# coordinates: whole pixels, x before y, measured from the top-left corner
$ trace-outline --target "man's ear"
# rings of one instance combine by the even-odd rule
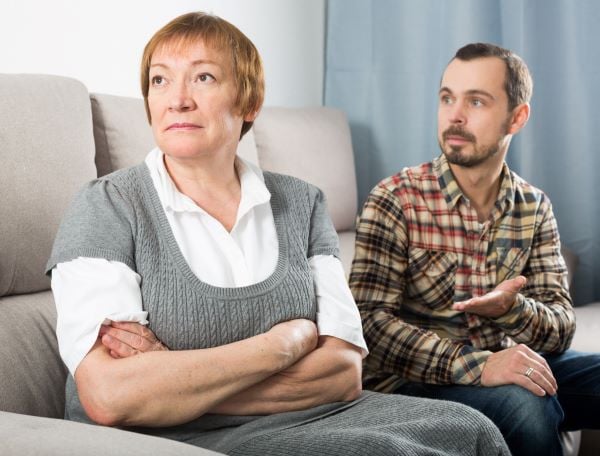
[[[510,122],[508,126],[508,134],[514,135],[520,131],[526,124],[529,118],[530,114],[530,107],[529,103],[523,103],[514,108],[510,118]]]

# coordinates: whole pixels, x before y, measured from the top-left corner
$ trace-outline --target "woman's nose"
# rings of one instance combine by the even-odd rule
[[[173,84],[170,96],[169,103],[169,109],[176,111],[187,111],[193,108],[194,104],[194,100],[192,96],[191,89],[185,81],[181,81]]]

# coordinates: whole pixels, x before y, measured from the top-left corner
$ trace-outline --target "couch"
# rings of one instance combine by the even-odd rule
[[[2,159],[0,184],[0,455],[75,455],[150,454],[207,455],[216,453],[180,443],[121,430],[62,421],[66,370],[59,357],[54,331],[56,315],[48,279],[43,272],[59,222],[75,191],[94,177],[140,162],[154,144],[140,99],[89,93],[83,84],[73,79],[47,75],[0,75],[0,155]],[[253,127],[240,143],[239,154],[268,170],[295,175],[321,187],[327,196],[330,213],[340,237],[341,257],[345,270],[349,271],[354,249],[354,225],[358,208],[355,172],[348,122],[342,112],[329,108],[264,108]],[[600,327],[600,307],[599,303],[577,309],[579,324],[574,344],[576,348],[599,351],[600,343],[594,337]],[[600,448],[598,435],[584,430],[580,454],[593,454]],[[570,454],[577,454],[580,433],[572,433]],[[569,256],[572,268],[576,258]]]

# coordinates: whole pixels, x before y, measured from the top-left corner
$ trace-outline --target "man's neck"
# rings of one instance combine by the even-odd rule
[[[473,168],[467,168],[449,164],[457,183],[468,200],[477,213],[479,222],[483,223],[488,220],[495,204],[497,200],[500,189],[503,165],[503,160],[499,162],[491,164],[486,162],[485,166],[480,166]]]

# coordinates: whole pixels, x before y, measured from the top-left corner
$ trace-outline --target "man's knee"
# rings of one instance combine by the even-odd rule
[[[564,417],[564,415],[556,396],[546,396],[540,397],[535,395],[521,387],[514,385],[503,387],[504,399],[498,412],[499,414],[498,418],[524,429],[540,427],[548,427],[554,429],[558,428]]]
[[[556,397],[552,396],[539,397],[518,386],[504,386],[505,399],[495,416],[491,417],[501,430],[506,440],[514,454],[560,454],[560,442],[559,427],[564,417],[563,411]]]

